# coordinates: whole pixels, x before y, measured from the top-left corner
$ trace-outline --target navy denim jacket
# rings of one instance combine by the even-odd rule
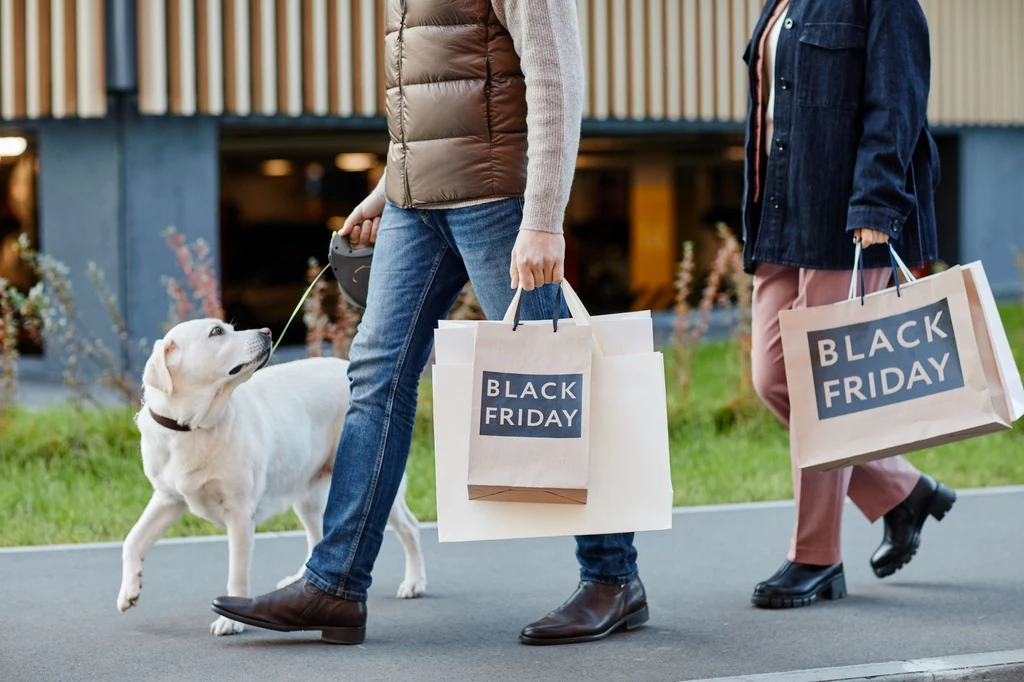
[[[776,50],[774,132],[770,158],[761,161],[763,189],[759,203],[754,202],[753,94],[755,51],[776,0],[768,0],[745,53],[750,79],[746,145],[743,231],[745,268],[752,273],[757,262],[826,270],[850,269],[854,258],[853,229],[870,228],[888,233],[901,256],[913,268],[937,257],[934,192],[939,180],[939,156],[925,119],[930,79],[929,30],[918,0],[791,0]],[[866,267],[889,267],[887,249],[878,245],[865,251]]]

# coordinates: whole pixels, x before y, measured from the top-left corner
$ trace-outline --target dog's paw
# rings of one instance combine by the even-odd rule
[[[211,623],[210,632],[217,636],[221,636],[239,634],[244,631],[244,625],[223,616],[221,616]]]
[[[299,572],[299,573],[286,577],[279,581],[276,585],[277,589],[281,589],[295,582],[304,576],[303,572]]]
[[[397,598],[402,599],[411,599],[419,597],[423,595],[426,589],[426,580],[425,576],[419,576],[415,578],[406,578],[399,586],[397,594]]]
[[[139,570],[135,575],[125,578],[122,583],[117,600],[117,608],[122,613],[126,612],[129,608],[135,606],[140,595],[142,586],[141,580],[142,574]]]

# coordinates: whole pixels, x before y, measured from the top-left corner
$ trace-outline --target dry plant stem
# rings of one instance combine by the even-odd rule
[[[693,338],[695,342],[703,338],[709,327],[711,313],[719,298],[719,294],[724,279],[728,277],[731,267],[730,243],[724,239],[716,254],[711,271],[705,283],[700,303],[698,320],[693,333]]]
[[[485,316],[471,283],[467,283],[460,293],[449,315],[449,319],[456,320],[484,320]]]
[[[1021,275],[1022,283],[1024,283],[1024,252],[1018,252],[1016,258],[1019,270]],[[1022,302],[1024,302],[1024,285],[1021,289]]]
[[[354,307],[342,296],[338,296],[336,310],[337,321],[334,325],[335,331],[332,341],[332,345],[335,357],[348,359],[353,340],[362,317],[362,312]]]
[[[729,253],[729,267],[730,279],[736,299],[736,307],[738,314],[736,325],[733,331],[740,370],[738,392],[738,398],[743,404],[754,398],[751,362],[752,340],[751,334],[752,314],[752,292],[753,284],[752,277],[743,270],[742,247],[732,231],[723,224],[719,224],[719,232]]]
[[[694,257],[693,243],[688,241],[683,244],[683,255],[677,271],[674,312],[676,317],[669,351],[675,359],[671,379],[678,387],[678,404],[672,406],[677,410],[684,410],[688,402],[692,371],[692,365],[694,350],[694,339],[691,324],[691,310],[688,302],[691,292],[695,264]]]
[[[688,302],[692,287],[694,267],[694,253],[692,240],[683,243],[683,254],[682,259],[677,269],[677,275],[675,285],[676,292],[674,309],[675,319],[672,341],[673,345],[684,344],[691,331],[690,324],[691,309]]]
[[[0,413],[4,412],[13,405],[16,393],[17,379],[18,340],[19,330],[15,316],[15,308],[14,301],[9,291],[9,284],[6,279],[0,278]]]
[[[352,340],[362,316],[361,312],[350,305],[343,296],[335,295],[334,320],[329,313],[332,285],[320,278],[303,305],[303,322],[306,328],[306,341],[307,351],[310,357],[319,357],[323,355],[324,342],[330,342],[332,356],[348,360]],[[306,276],[308,283],[312,283],[323,268],[315,257],[308,260]]]
[[[306,331],[306,342],[307,352],[310,357],[321,357],[323,353],[323,345],[327,335],[327,328],[330,322],[323,306],[322,290],[319,283],[303,304],[303,313],[302,318]],[[310,258],[307,264],[306,279],[308,283],[312,283],[321,269],[319,263],[316,258]]]
[[[37,313],[41,316],[43,333],[52,335],[57,344],[64,352],[61,359],[63,380],[70,394],[69,400],[73,407],[79,408],[84,400],[92,398],[80,376],[82,351],[76,328],[77,311],[67,266],[48,255],[40,253],[32,249],[26,236],[22,235],[16,247],[19,257],[32,268],[37,279],[42,286],[36,299]]]
[[[107,285],[104,272],[93,263],[89,263],[88,274],[91,282],[113,323],[113,330],[117,336],[120,347],[122,362],[118,362],[111,350],[98,338],[91,344],[87,343],[84,347],[86,355],[96,360],[101,366],[101,384],[117,392],[128,406],[136,406],[141,400],[140,390],[133,378],[132,348],[126,323],[119,310],[116,297]],[[123,362],[124,370],[118,369]]]
[[[224,315],[217,277],[209,244],[204,239],[197,239],[192,245],[186,242],[184,235],[179,234],[172,225],[166,229],[164,234],[167,245],[175,255],[175,259],[185,278],[185,285],[170,277],[164,279],[171,306],[167,328],[193,317],[194,303],[199,303],[199,309],[203,317],[223,319]]]

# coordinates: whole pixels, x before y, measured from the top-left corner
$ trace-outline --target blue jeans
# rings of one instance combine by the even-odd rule
[[[500,319],[514,296],[507,271],[522,216],[523,200],[516,198],[456,209],[420,211],[404,210],[388,202],[381,220],[370,278],[367,308],[350,351],[351,402],[340,441],[324,522],[324,536],[307,563],[304,577],[322,590],[350,600],[365,601],[389,514],[405,468],[412,439],[420,376],[429,358],[437,320],[445,318],[467,280],[471,282],[487,318]],[[612,584],[628,583],[637,573],[633,533],[577,537],[577,553],[581,566],[581,579]],[[556,289],[549,285],[523,296],[522,319],[549,319]]]

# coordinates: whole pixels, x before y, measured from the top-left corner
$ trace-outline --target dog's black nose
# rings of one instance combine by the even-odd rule
[[[272,331],[268,328],[263,328],[259,330],[259,333],[268,338],[272,336]]]

